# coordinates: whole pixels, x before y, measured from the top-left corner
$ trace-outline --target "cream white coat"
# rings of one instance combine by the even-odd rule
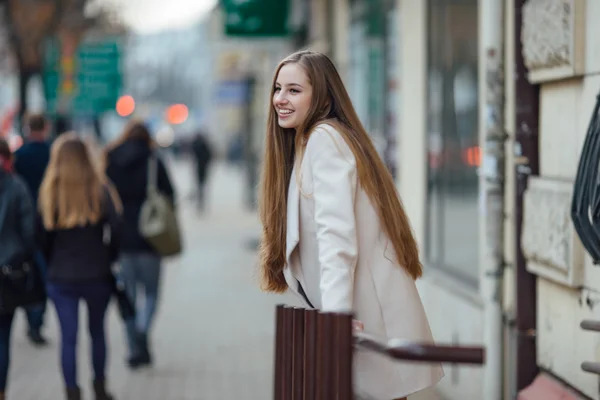
[[[320,124],[310,136],[301,165],[294,169],[288,192],[287,227],[287,265],[284,272],[288,287],[306,303],[304,297],[300,295],[298,283],[302,285],[308,299],[314,308],[330,312],[353,312],[356,318],[364,323],[364,332],[383,338],[393,338],[421,342],[433,342],[430,329],[415,282],[397,263],[394,250],[382,228],[375,210],[366,194],[358,183],[355,157],[339,133],[332,126]],[[357,351],[354,360],[354,380],[357,393],[379,400],[390,400],[404,397],[436,384],[444,375],[440,364],[400,363],[365,351]]]

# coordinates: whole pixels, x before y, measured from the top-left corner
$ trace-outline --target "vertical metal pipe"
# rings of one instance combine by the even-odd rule
[[[247,77],[247,92],[245,112],[245,123],[244,148],[244,154],[246,171],[246,205],[248,209],[252,211],[256,209],[256,190],[258,179],[258,156],[255,149],[255,128],[254,121],[255,113],[252,106],[253,100],[256,96],[256,80],[255,76],[251,75]]]
[[[293,344],[293,361],[291,367],[292,369],[293,379],[292,400],[303,400],[304,378],[303,374],[304,362],[304,335],[305,331],[304,326],[304,316],[305,310],[301,308],[296,308],[292,310],[293,326],[292,340]]]
[[[303,378],[304,382],[304,400],[312,400],[316,398],[317,357],[316,353],[317,349],[317,310],[306,310],[304,317],[304,370],[304,374]]]
[[[333,378],[332,347],[332,321],[330,315],[323,313],[319,313],[317,317],[317,371],[316,375],[317,379],[316,393],[315,400],[332,400],[331,389],[331,383]]]
[[[289,307],[284,307],[284,316],[283,329],[284,333],[283,338],[283,349],[282,370],[283,377],[282,400],[292,400],[293,380],[292,368],[293,358],[293,309]]]
[[[335,37],[334,30],[335,32],[336,18],[334,15],[334,7],[333,0],[321,0],[326,2],[325,3],[326,20],[325,27],[325,41],[327,45],[327,51],[328,55],[332,60],[336,60],[337,56],[336,52]]]
[[[480,178],[480,190],[484,219],[482,223],[485,233],[482,237],[482,248],[481,257],[483,268],[481,282],[481,293],[485,303],[484,322],[484,341],[487,351],[487,358],[484,373],[484,399],[501,400],[503,393],[503,279],[505,262],[504,257],[504,220],[505,144],[507,137],[504,121],[505,90],[504,77],[504,2],[493,0],[480,0],[480,55],[481,59],[480,82],[482,92],[482,119],[480,139],[483,155]]]
[[[282,400],[283,392],[283,369],[284,371],[283,358],[284,332],[283,324],[284,322],[284,315],[285,313],[283,304],[276,307],[276,319],[275,342],[274,378],[274,391],[273,400]]]
[[[515,209],[516,225],[516,269],[515,273],[516,297],[516,389],[520,391],[529,385],[538,373],[538,369],[536,361],[536,313],[537,291],[535,276],[526,270],[526,263],[521,247],[521,242],[523,215],[523,196],[527,186],[529,176],[539,175],[539,144],[538,140],[539,122],[539,86],[531,84],[528,80],[522,53],[521,33],[522,29],[522,8],[527,0],[515,0],[515,63],[516,79],[515,97],[516,113],[515,117],[516,127],[515,137],[516,199]]]
[[[339,314],[334,316],[334,347],[335,351],[334,360],[335,382],[334,380],[335,392],[335,399],[340,400],[351,400],[353,395],[352,374],[353,335],[352,330],[352,316],[345,314]]]

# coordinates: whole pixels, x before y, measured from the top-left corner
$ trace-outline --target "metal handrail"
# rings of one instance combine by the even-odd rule
[[[367,349],[392,358],[398,360],[425,362],[441,362],[467,364],[481,365],[485,363],[485,350],[483,347],[471,346],[460,346],[436,345],[412,342],[398,339],[383,340],[362,332],[354,333],[355,347]]]
[[[594,320],[583,320],[580,324],[581,330],[587,331],[600,332],[600,321]],[[600,375],[600,363],[596,362],[585,361],[581,365],[581,369],[585,372],[592,373]]]
[[[580,324],[581,329],[588,331],[593,331],[600,332],[600,321],[594,320],[583,320]]]
[[[349,314],[331,313],[278,305],[276,311],[274,386],[274,400],[299,400],[303,399],[326,400],[334,399],[343,400],[353,399],[353,354],[358,350],[384,355],[400,361],[433,362],[445,362],[457,364],[484,364],[485,350],[481,347],[445,346],[376,337],[368,333],[352,331],[353,316]]]

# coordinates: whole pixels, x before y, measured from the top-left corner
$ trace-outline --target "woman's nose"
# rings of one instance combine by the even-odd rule
[[[284,95],[280,92],[275,95],[275,103],[279,105],[283,105],[283,104],[287,103],[287,100]]]

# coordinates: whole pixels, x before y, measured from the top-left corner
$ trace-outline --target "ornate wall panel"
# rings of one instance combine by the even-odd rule
[[[523,234],[521,243],[527,262],[527,268],[530,272],[574,288],[582,286],[584,266],[584,251],[575,230],[570,217],[570,210],[572,195],[573,183],[569,181],[561,181],[531,176],[524,200]]]
[[[529,80],[536,83],[569,78],[583,74],[585,66],[584,54],[585,50],[585,24],[586,0],[528,0],[523,9],[523,27],[521,40],[523,44],[523,55],[526,65],[529,70]]]

